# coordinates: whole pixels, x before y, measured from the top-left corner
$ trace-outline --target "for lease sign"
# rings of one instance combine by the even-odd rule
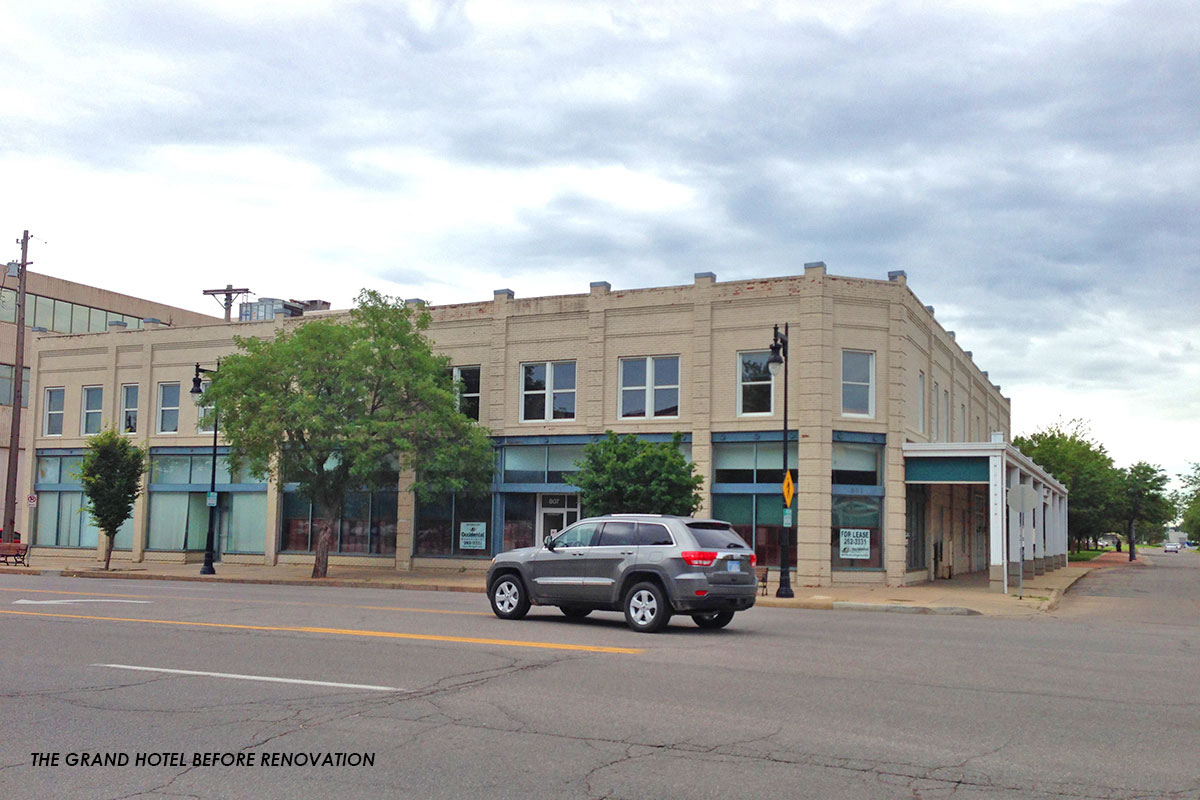
[[[840,558],[849,560],[854,559],[870,559],[870,530],[857,528],[841,528],[839,552]]]

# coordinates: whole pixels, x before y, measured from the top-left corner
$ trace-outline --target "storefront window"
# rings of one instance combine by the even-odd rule
[[[753,548],[761,566],[777,566],[780,562],[780,539],[783,529],[783,503],[780,495],[718,494],[713,496],[714,517],[730,523]],[[796,564],[796,542],[793,538],[790,564]]]
[[[476,497],[445,495],[433,500],[418,503],[416,528],[415,555],[474,557],[485,557],[491,555],[491,495]]]
[[[82,460],[80,456],[40,455],[37,459],[37,473],[35,485],[38,501],[32,520],[34,527],[33,542],[39,546],[62,547],[95,548],[100,540],[101,533],[91,516],[85,509],[86,502],[79,476]],[[128,519],[117,532],[114,541],[114,550],[128,549],[132,546],[133,530],[132,520]]]
[[[506,550],[532,546],[535,538],[537,506],[537,495],[530,493],[513,493],[505,495],[505,518],[503,539],[501,549]]]
[[[330,549],[331,554],[395,554],[397,506],[397,492],[392,489],[350,492],[340,508],[333,510],[314,505],[292,488],[284,490],[283,513],[280,530],[279,547],[281,552],[314,552],[321,527],[327,523],[332,525],[333,537]]]
[[[883,556],[881,518],[882,498],[873,496],[834,496],[832,504],[832,543],[831,561],[833,569],[883,569]]]
[[[883,449],[881,445],[869,443],[843,442],[834,442],[832,456],[832,484],[840,485],[882,486],[882,459]]]

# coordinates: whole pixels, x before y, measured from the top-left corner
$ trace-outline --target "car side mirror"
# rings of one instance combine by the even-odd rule
[[[549,551],[553,551],[555,548],[553,539],[551,534],[546,534],[543,541],[545,546]]]

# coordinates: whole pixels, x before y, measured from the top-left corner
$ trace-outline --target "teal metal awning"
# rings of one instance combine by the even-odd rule
[[[981,483],[985,484],[989,482],[989,458],[984,456],[919,457],[908,455],[905,459],[905,483]]]

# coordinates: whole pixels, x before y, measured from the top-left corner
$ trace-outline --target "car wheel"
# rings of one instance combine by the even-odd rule
[[[659,631],[665,627],[669,621],[671,614],[664,592],[659,585],[651,582],[641,582],[630,588],[625,597],[623,605],[625,617],[628,624],[634,631],[650,633]]]
[[[692,618],[698,627],[705,629],[716,629],[723,628],[731,622],[735,613],[731,611],[717,612],[693,614]]]
[[[530,607],[530,602],[525,592],[523,585],[517,576],[510,574],[500,576],[494,581],[489,591],[489,596],[494,613],[502,619],[515,620],[523,618],[527,613]]]
[[[586,617],[591,613],[593,609],[587,607],[573,606],[564,606],[559,608],[565,616],[570,619],[581,619]]]

